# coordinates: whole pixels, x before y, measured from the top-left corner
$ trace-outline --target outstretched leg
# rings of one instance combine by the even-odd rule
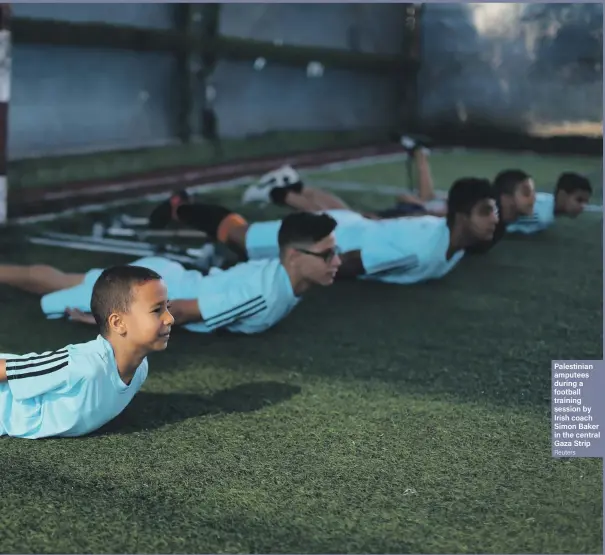
[[[68,273],[47,265],[0,265],[0,284],[8,285],[31,293],[42,295],[69,288],[81,284],[84,280],[86,274]]]
[[[413,155],[417,171],[418,187],[418,196],[424,203],[434,199],[435,197],[434,185],[427,154],[422,148],[419,148],[414,151]]]
[[[296,211],[305,212],[317,212],[329,210],[340,209],[350,210],[350,207],[341,199],[335,195],[318,189],[306,187],[300,192],[285,190],[279,201],[273,203],[279,206],[286,206]]]
[[[434,185],[428,159],[428,150],[422,145],[413,141],[412,139],[406,138],[405,146],[409,156],[413,160],[417,175],[416,179],[418,195],[405,194],[399,195],[397,199],[400,202],[404,202],[423,203],[435,199]]]
[[[346,210],[350,210],[350,207],[341,198],[334,194],[326,191],[309,187],[304,187],[302,194],[311,200],[317,207],[318,205],[317,211],[330,210],[337,210],[341,209]]]
[[[334,209],[349,209],[346,203],[336,195],[328,192],[306,186],[298,173],[290,166],[285,166],[268,173],[261,177],[258,182],[247,188],[242,198],[243,203],[257,202],[291,208],[298,211],[311,212],[322,211]]]

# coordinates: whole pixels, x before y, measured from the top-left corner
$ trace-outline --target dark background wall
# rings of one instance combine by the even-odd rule
[[[602,123],[602,44],[603,4],[501,4],[476,3],[472,4],[427,4],[423,19],[423,63],[421,74],[422,117],[426,122],[450,119],[454,121],[485,120],[497,125],[533,128],[580,122]]]
[[[425,4],[422,28],[422,66],[419,82],[419,113],[424,123],[490,121],[493,125],[532,128],[569,122],[602,122],[602,4],[477,4]],[[178,141],[177,121],[176,60],[169,54],[17,44],[14,48],[9,141],[9,158],[168,144]],[[222,137],[240,137],[278,130],[346,130],[390,126],[395,118],[401,93],[398,84],[401,76],[328,69],[321,78],[308,78],[304,69],[269,63],[259,72],[250,61],[219,61],[209,83],[216,95],[214,104]],[[221,8],[219,30],[222,35],[304,46],[320,46],[370,53],[391,54],[403,51],[405,11],[403,4],[225,4]],[[149,28],[171,29],[175,23],[173,4],[13,4],[13,15],[83,22],[95,21]]]

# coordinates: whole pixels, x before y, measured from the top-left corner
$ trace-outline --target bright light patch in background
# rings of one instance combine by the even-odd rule
[[[323,76],[324,70],[324,66],[319,62],[314,61],[308,63],[306,73],[307,73],[307,77],[312,78],[318,78]]]
[[[471,12],[474,25],[479,34],[492,37],[502,37],[514,35],[518,34],[518,23],[522,12],[525,7],[524,3],[469,3],[468,7]]]
[[[265,67],[266,63],[266,59],[261,57],[258,57],[254,62],[253,66],[255,70],[260,71]]]

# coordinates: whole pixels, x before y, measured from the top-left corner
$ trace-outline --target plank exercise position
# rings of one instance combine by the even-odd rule
[[[498,221],[491,185],[488,180],[466,178],[455,181],[449,192],[447,218],[430,216],[379,220],[369,219],[356,212],[342,209],[326,211],[337,223],[334,234],[342,262],[338,277],[351,277],[403,284],[409,284],[442,277],[452,269],[462,257],[465,250],[481,241],[489,241],[492,237]],[[216,240],[225,244],[249,259],[271,259],[279,256],[279,237],[280,221],[249,223],[226,207],[212,204],[182,202],[172,204],[168,200],[158,206],[150,216],[150,222],[156,227],[166,226],[173,219],[182,224],[203,231]]]
[[[96,339],[82,344],[71,344],[57,350],[20,355],[12,354],[0,354],[0,435],[31,439],[62,436],[71,437],[89,434],[113,419],[123,411],[141,387],[147,376],[148,368],[147,356],[151,353],[164,350],[167,346],[173,320],[168,308],[167,289],[160,276],[151,270],[135,266],[117,266],[103,271],[92,287],[91,310],[100,332]]]
[[[177,262],[158,257],[145,258],[135,261],[134,265],[148,268],[161,275],[167,287],[175,323],[193,332],[208,333],[222,328],[233,332],[249,334],[263,332],[285,318],[301,300],[302,296],[310,287],[331,285],[340,264],[333,233],[337,222],[327,214],[295,213],[288,216],[279,222],[276,231],[276,257],[272,259],[255,260],[239,264],[227,270],[213,269],[207,277],[197,270],[187,270]],[[91,296],[94,283],[103,270],[94,268],[85,274],[69,274],[49,266],[28,266],[0,265],[0,283],[43,295],[41,302],[43,312],[49,317],[63,317],[66,313],[74,320],[85,323],[94,323],[91,307]],[[241,218],[224,212],[214,212],[215,229],[221,236],[238,230]]]

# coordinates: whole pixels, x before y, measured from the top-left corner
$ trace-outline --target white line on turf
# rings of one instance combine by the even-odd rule
[[[12,224],[30,224],[54,221],[59,219],[81,214],[104,211],[108,209],[146,202],[160,202],[169,198],[171,193],[153,193],[135,199],[131,198],[92,204],[87,204],[77,207],[53,213],[22,217],[11,219]],[[372,156],[321,165],[306,169],[302,174],[311,175],[315,173],[339,171],[345,169],[391,162],[404,159],[405,154],[389,154]],[[188,192],[198,194],[210,193],[218,190],[225,190],[234,189],[251,183],[257,176],[249,175],[229,180],[219,181],[187,187]]]
[[[131,205],[142,202],[160,202],[169,198],[170,193],[155,193],[134,199],[132,198],[86,205],[54,213],[16,218],[10,221],[19,224],[29,224],[53,221],[74,215],[106,210],[112,208]],[[404,152],[391,154],[369,156],[325,164],[304,169],[299,172],[304,176],[312,176],[319,173],[333,173],[348,169],[391,163],[405,160],[407,156]],[[318,186],[330,189],[354,192],[366,191],[383,195],[395,195],[405,190],[395,186],[380,184],[371,184],[323,179],[312,181]],[[188,192],[199,194],[210,193],[219,190],[230,190],[249,184],[255,179],[256,175],[249,175],[229,180],[219,181],[187,187]],[[431,155],[438,155],[456,152],[467,152],[464,148],[431,150]],[[602,212],[603,205],[588,205],[585,209],[589,212]],[[524,155],[535,155],[535,153],[522,151],[518,154]],[[438,191],[445,194],[447,191]]]

